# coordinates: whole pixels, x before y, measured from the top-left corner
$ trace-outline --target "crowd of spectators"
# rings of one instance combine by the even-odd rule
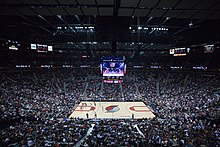
[[[1,131],[1,146],[58,146],[56,145],[63,146],[72,146],[76,144],[80,139],[85,136],[88,130],[89,126],[85,120],[79,119],[68,119],[64,120],[47,120],[43,121],[35,120],[29,121],[31,120],[23,120],[25,121],[15,123],[14,125],[6,128]]]
[[[58,144],[69,143],[74,144],[87,132],[88,126],[84,127],[85,123],[81,120],[77,119],[69,121],[56,121],[61,118],[67,119],[74,107],[80,100],[84,86],[84,83],[86,75],[81,75],[75,71],[59,71],[61,70],[53,71],[47,70],[36,72],[36,71],[8,73],[1,73],[1,85],[0,85],[2,93],[1,98],[0,112],[1,122],[1,145],[6,146],[12,144],[27,145],[27,136],[28,140],[32,135],[31,144],[34,145],[44,146],[50,144]],[[27,128],[31,129],[34,134],[27,132]],[[74,129],[74,125],[76,125],[76,129]],[[65,135],[65,139],[61,137]],[[35,139],[40,138],[39,141]]]
[[[151,106],[157,117],[153,119],[149,119],[133,121],[131,123],[132,125],[137,124],[144,136],[140,135],[140,134],[134,137],[132,132],[127,133],[132,136],[122,142],[128,144],[120,144],[122,140],[118,141],[123,135],[121,137],[117,137],[113,140],[109,139],[109,136],[114,136],[115,133],[112,134],[112,129],[111,131],[95,128],[95,134],[91,135],[94,137],[89,136],[87,140],[93,140],[92,143],[85,142],[82,146],[89,146],[100,145],[96,135],[104,134],[103,140],[101,146],[113,144],[117,146],[151,146],[155,145],[162,146],[220,146],[220,126],[219,122],[220,112],[220,97],[219,93],[215,93],[214,90],[219,89],[220,77],[218,74],[202,73],[176,72],[170,72],[166,73],[160,72],[137,72],[133,78],[134,82],[128,82],[129,79],[122,84],[124,91],[134,92],[133,98],[137,100],[138,94],[140,94],[145,102]],[[100,128],[108,126],[113,126],[116,123],[121,125],[116,128],[123,128],[120,130],[126,130],[127,126],[123,124],[127,121],[125,120],[113,120],[101,122],[97,126]],[[159,96],[157,93],[157,88],[156,83],[159,82]],[[119,131],[115,128],[116,133],[126,132],[124,131]],[[133,145],[129,139],[135,140]],[[130,97],[125,97],[125,100],[130,100]],[[138,90],[134,85],[138,85]]]
[[[101,120],[96,122],[95,121],[95,125],[91,134],[86,138],[82,144],[82,146],[87,146],[91,147],[98,146],[138,146],[139,142],[142,138],[137,130],[133,125],[132,121],[127,120]]]
[[[13,123],[1,127],[0,146],[7,146],[10,144],[34,146],[32,145],[46,146],[50,146],[58,144],[72,145],[78,142],[86,134],[91,122],[77,118],[71,120],[67,119],[74,108],[81,100],[99,100],[103,101],[107,100],[120,101],[143,101],[151,107],[157,118],[140,120],[102,120],[95,122],[95,126],[91,134],[87,136],[82,145],[87,146],[147,146],[151,145],[172,146],[197,146],[201,145],[212,146],[216,146],[220,145],[220,126],[219,122],[220,114],[220,95],[218,90],[220,86],[220,75],[211,73],[176,72],[152,71],[132,71],[124,78],[122,84],[108,84],[102,82],[102,77],[98,75],[96,70],[68,69],[56,70],[32,71],[26,71],[3,73],[0,74],[0,90],[2,91],[0,107],[0,113],[1,123],[17,120]],[[137,128],[141,129],[138,132]],[[141,136],[140,132],[144,133]]]

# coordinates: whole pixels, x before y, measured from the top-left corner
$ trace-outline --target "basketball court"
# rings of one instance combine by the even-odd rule
[[[92,118],[111,119],[113,118],[118,119],[128,119],[135,118],[133,119],[151,118],[155,117],[155,116],[149,108],[144,102],[109,102],[91,101],[81,101],[80,103],[75,109],[69,117],[70,118],[81,118],[88,119],[86,118],[92,119]]]

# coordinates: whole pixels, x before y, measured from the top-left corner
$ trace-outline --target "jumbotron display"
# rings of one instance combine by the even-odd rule
[[[124,62],[124,58],[120,57],[103,57],[101,61],[100,68],[101,73],[103,77],[104,82],[109,83],[121,83],[122,81],[122,77],[125,75],[126,71],[126,64]]]
[[[103,76],[124,76],[124,72],[125,64],[124,62],[116,62],[112,61],[114,62],[103,62],[102,66],[103,70]]]

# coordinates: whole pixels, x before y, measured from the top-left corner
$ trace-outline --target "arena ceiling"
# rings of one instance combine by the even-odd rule
[[[219,41],[220,35],[220,0],[6,0],[1,2],[0,7],[1,31],[0,35],[1,39],[15,39],[20,41],[33,42],[43,42],[53,44],[55,49],[86,49],[90,48],[97,49],[120,49],[163,50],[175,46],[189,45]]]

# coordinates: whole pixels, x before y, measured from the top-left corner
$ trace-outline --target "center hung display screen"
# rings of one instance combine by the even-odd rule
[[[124,76],[125,64],[124,62],[113,62],[109,61],[111,62],[103,62],[102,64],[102,68],[103,76]]]
[[[126,71],[126,64],[124,62],[124,58],[120,57],[103,57],[100,65],[100,70],[103,77],[104,84],[105,83],[122,83],[124,75],[125,75]]]

